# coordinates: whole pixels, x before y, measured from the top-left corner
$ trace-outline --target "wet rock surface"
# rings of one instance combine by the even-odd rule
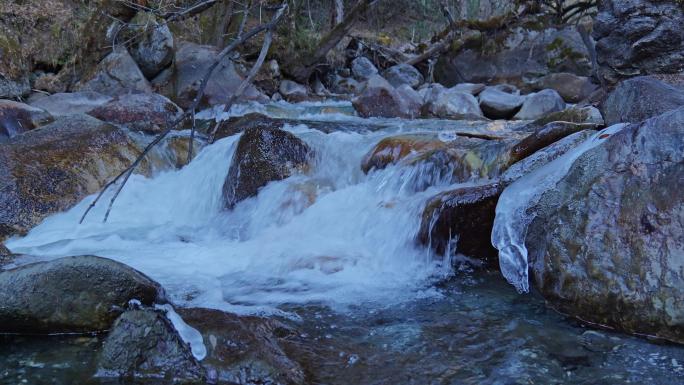
[[[429,246],[441,255],[459,253],[471,258],[475,261],[475,265],[480,264],[486,268],[496,268],[498,264],[497,250],[491,245],[491,231],[494,221],[496,204],[504,186],[498,182],[484,185],[469,187],[460,187],[440,194],[429,200],[424,210],[418,237],[418,242]]]
[[[6,236],[25,233],[49,215],[68,209],[88,195],[97,192],[105,183],[125,169],[141,152],[123,130],[86,115],[75,115],[57,119],[55,122],[23,134],[5,143],[0,143],[0,198],[0,233]]]
[[[256,195],[259,189],[270,182],[284,179],[296,172],[304,170],[308,165],[310,149],[303,141],[292,134],[283,130],[263,127],[248,128],[240,138],[223,187],[223,194],[227,208],[232,208],[240,201]]]
[[[681,266],[684,203],[681,198],[684,164],[682,157],[684,110],[681,108],[638,124],[630,125],[614,135],[604,138],[605,142],[579,157],[553,190],[545,192],[533,209],[535,214],[525,242],[529,251],[530,268],[535,284],[548,301],[562,311],[590,322],[614,327],[629,332],[656,336],[684,343],[684,306],[683,299],[684,277]]]
[[[305,373],[298,363],[288,356],[288,342],[297,336],[297,331],[278,320],[251,316],[240,316],[211,309],[192,308],[179,310],[179,314],[183,317],[184,321],[201,332],[207,348],[207,357],[201,362],[207,372],[209,381],[226,382],[240,384],[259,384],[276,383],[290,385],[305,384]]]
[[[0,100],[0,142],[5,138],[10,138],[25,132],[49,123],[53,121],[53,117],[46,111],[26,104],[7,100]]]
[[[163,131],[168,125],[176,120],[182,115],[183,111],[175,104],[165,97],[158,94],[149,93],[147,94],[128,94],[117,96],[112,100],[88,112],[88,114],[98,119],[114,124],[124,126],[132,130],[153,134]]]
[[[622,82],[612,91],[601,107],[607,124],[610,125],[623,122],[636,123],[672,110],[684,105],[684,90],[650,77],[636,77]]]
[[[50,333],[102,331],[108,329],[114,321],[125,309],[129,301],[134,299],[149,305],[156,300],[163,300],[164,296],[163,291],[159,285],[143,274],[125,265],[108,259],[91,256],[61,258],[48,262],[39,262],[0,272],[0,331],[15,333]]]
[[[103,345],[99,358],[96,377],[105,378],[109,377],[125,379],[151,379],[165,383],[184,384],[200,384],[205,383],[205,375],[204,370],[198,361],[193,356],[188,345],[183,341],[171,322],[166,317],[163,313],[149,309],[125,311],[114,323]]]

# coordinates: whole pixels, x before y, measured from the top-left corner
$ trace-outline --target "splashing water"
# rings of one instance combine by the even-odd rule
[[[581,144],[553,161],[519,179],[506,188],[500,197],[496,209],[496,214],[492,234],[492,243],[499,251],[499,261],[502,274],[521,293],[529,291],[528,263],[528,251],[525,245],[525,241],[528,227],[535,215],[527,211],[537,202],[543,193],[554,186],[568,171],[577,158],[591,149],[601,144],[606,137],[621,130],[626,124],[619,124],[607,128],[594,134]]]
[[[256,197],[241,202],[231,211],[223,210],[221,190],[239,136],[226,138],[203,149],[191,164],[180,170],[162,173],[151,179],[133,175],[116,202],[107,223],[100,223],[107,205],[97,205],[83,225],[78,225],[79,217],[94,198],[90,196],[68,211],[48,218],[25,237],[11,240],[6,244],[13,252],[40,256],[45,259],[71,255],[93,254],[118,260],[147,274],[164,285],[174,302],[182,306],[206,307],[241,313],[276,313],[280,304],[319,302],[341,307],[362,302],[389,304],[422,296],[437,295],[431,284],[451,273],[449,261],[437,259],[425,248],[415,243],[423,207],[427,199],[450,186],[450,178],[425,175],[435,171],[419,167],[393,166],[365,175],[360,167],[362,157],[383,137],[396,133],[397,129],[380,132],[337,132],[326,134],[299,125],[286,128],[307,142],[314,150],[316,157],[311,172],[266,185]]]

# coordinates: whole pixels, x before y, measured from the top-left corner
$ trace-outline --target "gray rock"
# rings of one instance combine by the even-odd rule
[[[361,83],[350,77],[343,77],[339,75],[334,75],[330,82],[332,91],[337,94],[350,94],[354,95],[360,93],[365,87],[365,83]]]
[[[560,95],[554,90],[547,89],[527,96],[519,112],[514,117],[515,119],[522,120],[533,120],[541,118],[550,113],[564,110],[566,108],[566,104]]]
[[[684,90],[672,86],[650,77],[638,77],[622,81],[611,93],[601,107],[607,124],[610,125],[622,122],[639,122],[677,108],[684,105]]]
[[[83,92],[65,93],[59,93],[47,96],[30,102],[32,106],[46,110],[55,117],[59,117],[69,115],[85,114],[100,106],[101,106],[112,100],[111,96],[106,95],[90,91],[81,91]]]
[[[482,119],[483,115],[477,100],[472,94],[462,92],[452,89],[448,89],[439,93],[434,102],[427,104],[425,108],[430,115],[440,118],[453,119]]]
[[[488,87],[479,94],[479,104],[482,111],[486,117],[494,119],[509,119],[519,110],[522,105],[525,98],[514,94],[504,92],[492,87]]]
[[[164,379],[164,383],[192,383],[201,384],[205,383],[205,375],[204,370],[198,361],[193,356],[188,346],[181,338],[171,322],[162,313],[152,310],[132,310],[124,313],[115,322],[104,343],[98,362],[98,370],[95,376],[101,378],[114,377],[118,378],[127,377],[142,379]]]
[[[267,126],[259,126],[246,129],[239,141],[226,178],[223,187],[223,193],[226,208],[231,209],[240,201],[258,194],[258,190],[270,182],[284,179],[290,176],[295,172],[304,170],[308,165],[310,149],[305,143],[291,133],[278,129],[273,129]]]
[[[413,111],[415,113],[414,118],[418,115],[422,107],[423,103],[423,99],[419,93],[410,86],[408,84],[404,84],[396,88],[396,89],[400,96],[404,99],[409,111]]]
[[[585,106],[583,107],[573,107],[560,111],[551,113],[541,118],[534,121],[530,125],[534,127],[540,127],[553,122],[567,122],[587,125],[587,128],[597,128],[605,125],[603,117],[600,111],[596,107],[590,106]]]
[[[598,86],[592,83],[590,78],[569,73],[553,73],[545,76],[535,81],[531,85],[533,90],[537,91],[545,89],[552,89],[558,92],[565,101],[569,103],[578,103],[588,98],[593,92],[597,90]]]
[[[53,117],[49,113],[42,109],[25,104],[8,100],[0,100],[0,140],[13,137],[22,133],[44,125],[53,121]]]
[[[454,85],[456,86],[451,87],[452,90],[462,92],[469,93],[475,96],[479,95],[479,93],[483,91],[486,87],[484,84],[480,83],[462,83],[458,84]]]
[[[610,83],[616,83],[621,79],[638,75],[665,73],[677,73],[684,71],[684,31],[681,27],[684,23],[684,11],[679,1],[671,0],[660,1],[648,0],[608,0],[600,2],[593,31],[601,76]]]
[[[152,92],[151,86],[131,56],[125,48],[119,47],[102,60],[98,65],[95,71],[95,75],[79,87],[79,91],[93,91],[110,96],[114,96],[131,92]]]
[[[118,96],[107,103],[92,110],[88,114],[103,121],[128,127],[130,129],[155,134],[164,130],[168,124],[176,120],[181,116],[183,112],[178,106],[168,99],[158,94],[152,93],[147,94],[127,94]]]
[[[504,84],[498,84],[490,87],[501,92],[514,95],[520,95],[520,91],[516,86],[509,84]]]
[[[163,290],[159,285],[143,274],[125,265],[108,259],[92,256],[79,256],[62,258],[47,262],[39,262],[0,272],[0,331],[16,333],[47,333],[103,331],[109,328],[117,317],[125,310],[129,301],[135,299],[145,304],[151,304],[158,300],[164,300]]]
[[[351,66],[351,70],[353,75],[355,79],[362,81],[366,80],[372,76],[378,74],[378,70],[372,62],[367,58],[362,56],[357,58],[352,61]]]
[[[373,75],[366,83],[364,90],[356,97],[351,102],[359,114],[364,117],[385,117],[390,118],[394,117],[407,118],[412,118],[419,115],[419,110],[411,110],[412,106],[409,103],[392,85],[379,75]]]
[[[173,101],[183,108],[188,108],[192,103],[199,89],[201,83],[210,65],[217,59],[218,51],[215,47],[199,45],[187,42],[180,42],[177,47],[175,62],[174,82],[175,94]],[[200,103],[200,107],[207,107],[228,102],[233,96],[243,79],[237,71],[233,63],[229,58],[225,58],[213,72],[206,86],[204,95]],[[250,84],[238,99],[238,101],[251,100],[268,101],[267,97]]]
[[[431,83],[433,84],[425,85],[421,86],[417,92],[422,96],[424,104],[432,103],[436,101],[438,96],[442,92],[447,89],[439,83]]]
[[[87,196],[99,191],[102,186],[125,169],[140,154],[140,150],[124,130],[85,115],[75,115],[61,118],[48,125],[27,132],[0,144],[0,228],[0,237],[16,234],[23,234],[51,214],[67,210]],[[142,172],[147,167],[143,164]]]
[[[424,82],[424,76],[414,67],[407,64],[398,64],[383,71],[382,76],[391,84],[395,87],[397,87],[403,84],[407,84],[415,89]]]
[[[4,77],[0,72],[0,98],[12,98],[10,99],[19,98],[28,95],[31,91],[31,87],[28,75],[23,75],[18,78],[13,79]]]
[[[584,76],[591,75],[591,63],[587,49],[575,27],[570,26],[562,28],[551,28],[540,30],[533,28],[514,27],[507,30],[508,34],[502,44],[488,45],[486,50],[481,47],[468,48],[440,56],[435,67],[435,80],[447,86],[452,86],[463,82],[492,84],[497,83],[507,83],[523,87],[527,80],[557,72],[569,72]]]
[[[535,213],[527,232],[525,243],[529,252],[530,272],[539,291],[557,309],[586,321],[644,335],[652,335],[684,343],[684,272],[681,267],[684,249],[684,196],[680,193],[684,187],[684,134],[684,107],[631,126],[603,138],[604,142],[580,156],[556,185],[543,193],[538,202],[525,211]]]
[[[289,102],[299,102],[304,101],[308,99],[308,92],[307,88],[303,85],[290,80],[283,80],[279,87],[279,92],[283,98]]]
[[[141,12],[132,21],[134,38],[130,53],[144,75],[151,80],[161,73],[164,69],[170,66],[174,57],[174,40],[173,35],[166,23],[160,24],[153,15]]]

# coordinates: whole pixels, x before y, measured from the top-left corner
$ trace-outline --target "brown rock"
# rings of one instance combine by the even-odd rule
[[[247,198],[257,195],[259,189],[269,182],[285,179],[295,172],[305,169],[308,165],[310,149],[305,143],[291,133],[282,130],[269,127],[257,127],[247,129],[240,138],[223,187],[223,193],[227,208],[232,208],[239,202]]]

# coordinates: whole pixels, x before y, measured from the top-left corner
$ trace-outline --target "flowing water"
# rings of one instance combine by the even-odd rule
[[[50,217],[24,237],[6,242],[12,252],[36,256],[17,259],[16,264],[71,255],[93,254],[118,260],[146,273],[163,285],[176,306],[213,308],[232,312],[279,317],[302,331],[303,343],[311,344],[317,364],[310,369],[319,383],[333,384],[433,384],[676,383],[684,374],[684,348],[651,344],[636,338],[588,331],[545,308],[542,300],[532,294],[520,295],[497,274],[478,275],[467,268],[454,268],[450,256],[438,257],[415,241],[426,199],[455,185],[441,172],[424,167],[397,165],[365,175],[360,168],[362,157],[382,138],[404,132],[437,132],[443,140],[452,140],[456,131],[499,136],[509,129],[503,123],[362,119],[349,115],[350,106],[346,103],[289,105],[283,103],[257,109],[272,116],[333,121],[355,128],[326,134],[303,125],[290,125],[285,128],[307,142],[316,154],[309,172],[266,185],[256,197],[241,202],[230,212],[222,208],[221,188],[240,135],[206,146],[188,166],[151,177],[133,176],[117,200],[107,223],[101,223],[107,205],[99,204],[81,226],[78,219],[94,197],[87,198],[71,210]],[[57,336],[48,344],[43,340],[9,337],[0,342],[0,378],[10,378],[9,383],[87,383],[89,379],[99,338]],[[255,108],[241,108],[232,113],[247,113]]]

